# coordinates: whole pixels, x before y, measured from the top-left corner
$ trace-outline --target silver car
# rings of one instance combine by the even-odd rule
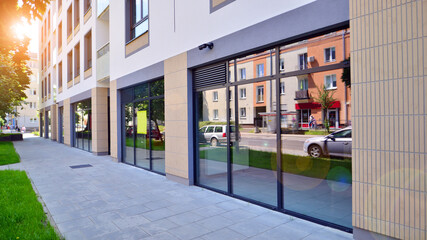
[[[347,157],[351,157],[352,147],[352,127],[348,127],[341,130],[339,130],[331,134],[326,136],[310,138],[305,141],[304,144],[303,150],[307,153],[312,157],[332,156]]]
[[[208,143],[212,146],[218,146],[221,144],[225,144],[225,146],[227,142],[226,125],[209,125],[203,127],[199,129],[199,141],[203,143]],[[234,137],[235,127],[231,126],[231,140],[232,142]]]

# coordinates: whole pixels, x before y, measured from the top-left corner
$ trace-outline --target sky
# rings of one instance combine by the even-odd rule
[[[16,24],[12,27],[15,33],[18,38],[22,38],[26,35],[27,36],[31,39],[29,47],[29,52],[39,53],[38,52],[38,21],[32,21],[29,23],[25,22],[27,21],[23,21],[19,23]]]

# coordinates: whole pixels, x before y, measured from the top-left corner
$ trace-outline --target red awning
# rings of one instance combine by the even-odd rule
[[[295,104],[295,106],[296,110],[307,109],[321,109],[321,104],[316,102],[311,102],[313,103],[299,103]],[[330,108],[340,108],[340,103],[339,101],[335,101]]]

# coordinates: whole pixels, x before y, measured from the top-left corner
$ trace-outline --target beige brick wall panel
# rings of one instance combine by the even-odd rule
[[[168,59],[164,61],[165,84],[165,113],[166,135],[165,162],[166,174],[177,176],[188,180],[188,133],[183,129],[188,129],[188,120],[187,107],[188,101],[187,97],[188,91],[187,58],[187,54],[184,53]],[[176,127],[170,127],[169,125],[174,126]]]
[[[64,144],[68,146],[71,146],[70,137],[71,139],[71,133],[70,112],[71,110],[70,99],[65,99],[64,102],[63,109],[64,107],[63,118],[64,137]]]
[[[92,150],[93,153],[108,153],[108,102],[107,104],[108,98],[108,88],[93,88],[91,92],[92,98],[92,145],[93,143]]]
[[[110,143],[110,151],[111,157],[115,158],[116,160],[118,157],[118,146],[117,137],[119,133],[120,135],[119,129],[117,129],[118,114],[117,109],[118,111],[117,100],[117,80],[114,80],[110,82],[110,130],[111,134]]]
[[[427,131],[425,126],[427,99],[427,80],[423,75],[427,73],[427,38],[416,39],[427,34],[427,0],[419,1],[386,1],[350,0],[350,24],[353,34],[351,46],[352,66],[352,110],[354,131],[353,138],[353,226],[400,239],[426,239],[426,189],[427,183],[426,170],[426,141]]]
[[[55,104],[54,103],[51,107],[51,122],[52,126],[51,127],[52,131],[51,135],[51,139],[56,141],[57,140],[58,126],[57,121],[58,123],[57,116],[57,105]]]

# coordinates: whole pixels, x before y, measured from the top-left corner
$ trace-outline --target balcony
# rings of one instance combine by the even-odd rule
[[[110,64],[109,47],[109,43],[107,43],[97,51],[97,55],[96,76],[97,81],[103,81],[109,79],[110,74],[110,70],[109,68]]]
[[[295,100],[299,100],[310,99],[310,97],[308,91],[309,90],[298,90],[300,91],[296,91],[295,94]]]

